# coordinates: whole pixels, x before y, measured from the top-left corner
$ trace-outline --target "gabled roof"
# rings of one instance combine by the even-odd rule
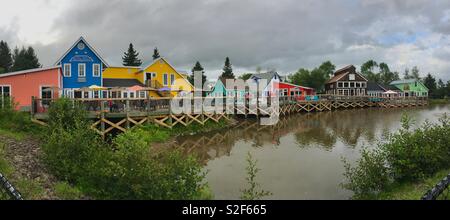
[[[368,82],[367,83],[367,91],[384,91],[389,90],[385,88],[376,82],[370,81]]]
[[[281,84],[291,85],[292,86],[301,88],[305,89],[314,90],[314,88],[302,86],[290,83],[284,82],[278,82]]]
[[[338,81],[345,76],[351,72],[349,71],[353,69],[355,70],[354,73],[359,75],[360,76],[365,80],[368,81],[362,74],[357,72],[355,67],[352,65],[348,65],[335,71],[334,76],[326,82],[326,84],[333,83]]]
[[[61,60],[74,48],[75,48],[77,44],[81,41],[83,41],[86,46],[101,60],[104,65],[108,67],[109,66],[107,62],[104,60],[103,59],[89,43],[81,36],[61,57],[56,61],[55,65],[56,65],[60,64]]]
[[[188,84],[192,86],[193,89],[194,87],[184,75],[179,72],[163,57],[160,57],[150,62],[145,63],[140,67],[140,71],[144,71],[151,66],[160,60],[162,60],[166,63],[178,74],[184,79],[186,80]]]
[[[280,75],[276,72],[274,71],[269,72],[256,74],[252,74],[250,77],[250,79],[265,79],[266,81],[266,86],[269,85],[269,84],[274,77],[277,76],[278,76],[278,79],[279,77],[281,82],[281,80]]]
[[[13,72],[6,73],[0,74],[0,78],[5,77],[18,75],[23,74],[38,72],[54,69],[60,68],[62,66],[51,66],[53,67],[38,68],[25,70]]]
[[[390,85],[405,84],[413,83],[417,82],[421,82],[419,80],[413,79],[406,79],[402,80],[397,80],[390,83]]]

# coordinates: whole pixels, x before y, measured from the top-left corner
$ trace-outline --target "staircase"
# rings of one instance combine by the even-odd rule
[[[161,83],[156,80],[147,80],[146,86],[152,88],[156,89],[156,93],[161,97],[170,97],[170,92],[168,91],[160,91],[158,90],[164,87]]]

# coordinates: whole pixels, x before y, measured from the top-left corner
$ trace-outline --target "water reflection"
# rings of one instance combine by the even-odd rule
[[[262,126],[255,120],[244,120],[234,127],[214,132],[179,138],[176,145],[183,147],[187,153],[196,154],[209,171],[208,180],[215,194],[217,199],[239,199],[239,189],[243,187],[245,176],[245,155],[250,150],[259,161],[258,165],[262,171],[260,179],[262,185],[274,193],[272,199],[347,199],[352,193],[343,190],[338,186],[342,181],[343,168],[340,157],[345,157],[353,161],[359,157],[359,151],[362,146],[375,146],[384,134],[398,130],[402,113],[406,112],[413,117],[418,125],[426,120],[435,121],[445,112],[449,113],[450,105],[403,109],[361,109],[293,115],[289,117],[282,118],[278,124],[273,126]]]

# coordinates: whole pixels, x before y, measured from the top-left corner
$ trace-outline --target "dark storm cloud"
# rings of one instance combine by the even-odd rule
[[[291,0],[270,1],[252,0],[231,1],[183,0],[161,1],[78,0],[71,2],[68,10],[61,12],[59,18],[54,21],[53,30],[58,33],[59,39],[53,44],[40,47],[42,59],[53,62],[82,34],[111,64],[120,65],[122,55],[131,41],[139,51],[144,61],[150,60],[155,45],[160,49],[160,53],[181,69],[189,69],[197,59],[208,69],[213,70],[221,69],[225,56],[230,56],[235,68],[253,70],[258,66],[265,68],[275,68],[285,73],[295,71],[300,67],[310,68],[319,65],[322,61],[330,59],[339,66],[349,64],[360,64],[369,59],[395,63],[395,59],[389,60],[392,54],[402,50],[396,46],[403,43],[414,43],[421,51],[430,45],[415,39],[416,35],[426,33],[427,35],[435,33],[448,34],[448,21],[443,20],[450,8],[449,1],[401,0],[335,0],[325,1],[307,0],[303,1]],[[440,68],[450,68],[443,64]]]

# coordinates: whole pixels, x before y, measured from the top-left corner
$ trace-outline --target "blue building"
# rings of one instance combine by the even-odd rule
[[[95,85],[102,87],[103,82],[102,77],[102,72],[108,65],[94,49],[88,43],[83,37],[80,37],[64,54],[56,63],[55,65],[60,65],[62,69],[62,87],[63,91],[62,94],[67,97],[74,98],[91,98],[94,96],[98,96],[92,93],[76,91],[78,89]]]

